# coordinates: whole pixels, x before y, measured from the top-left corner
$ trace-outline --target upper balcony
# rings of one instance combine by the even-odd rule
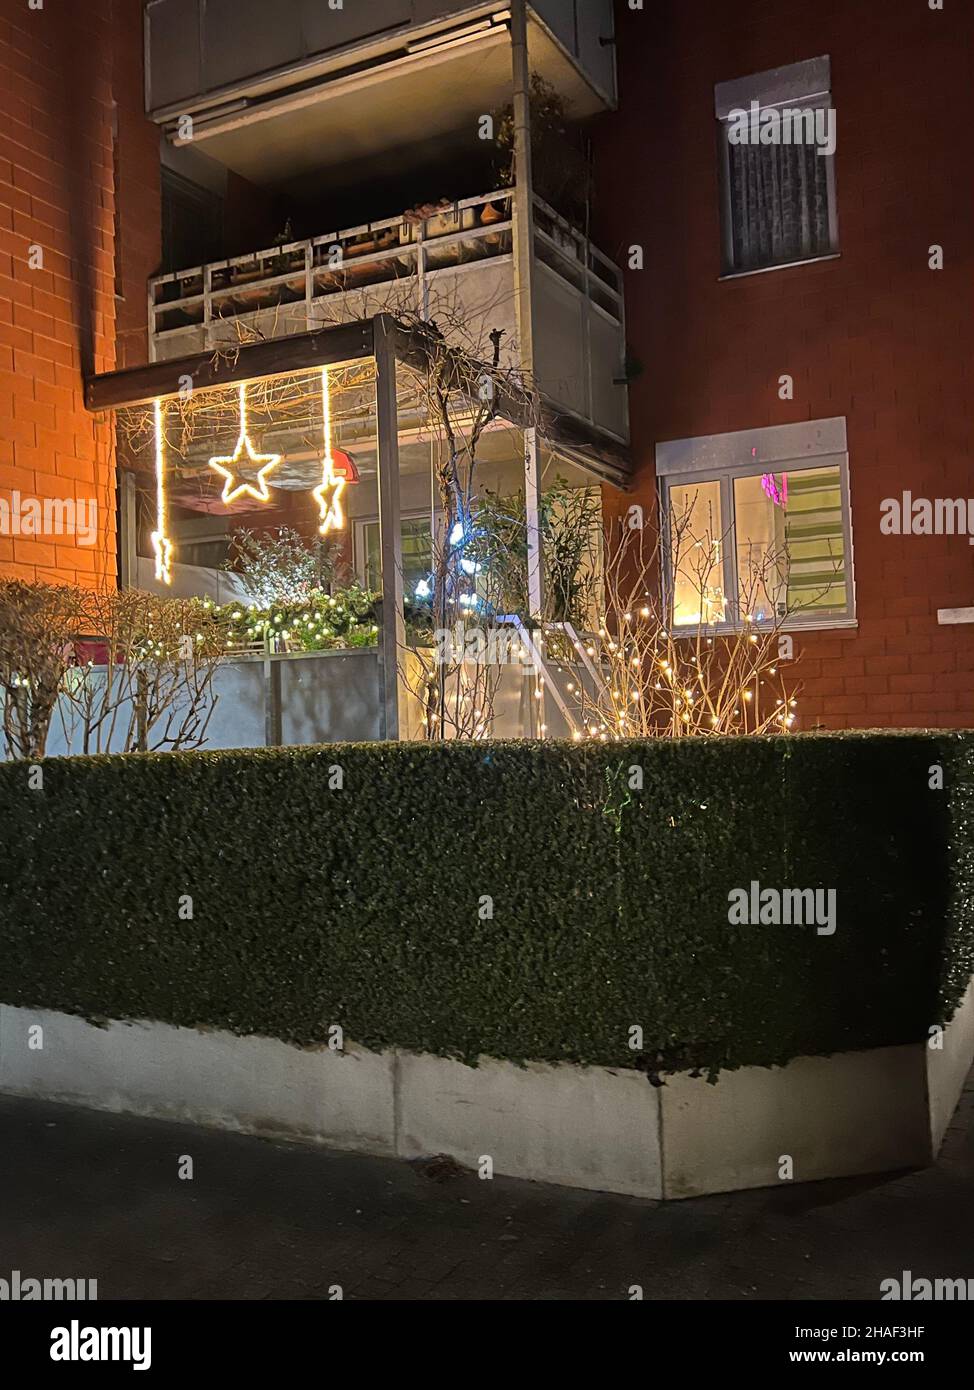
[[[305,0],[151,0],[146,9],[147,109],[164,130],[164,271],[149,282],[149,360],[158,362],[389,314],[433,323],[448,341],[485,361],[500,334],[502,368],[522,366],[517,324],[530,296],[532,373],[544,399],[596,454],[628,441],[622,273],[587,238],[593,180],[586,147],[588,119],[615,102],[612,0],[528,0],[526,33],[535,175],[527,188],[515,172],[511,117],[516,46],[509,7],[460,0],[346,0],[341,8]],[[515,207],[532,207],[530,241],[516,235]],[[213,221],[214,235],[193,234]]]
[[[178,145],[185,137],[178,124],[192,116],[192,145],[256,184],[296,182],[334,166],[373,165],[411,143],[417,131],[432,146],[510,99],[509,8],[474,0],[349,0],[338,10],[319,0],[151,0],[146,9],[146,109]],[[562,94],[579,120],[616,104],[612,0],[529,0],[528,38],[532,68]],[[261,139],[253,139],[253,125],[261,124]]]
[[[481,359],[490,359],[490,333],[501,331],[501,366],[518,366],[514,242],[512,234],[512,188],[458,201],[420,221],[398,216],[156,277],[149,282],[150,360],[159,361],[286,336],[390,313],[433,321],[447,339]],[[620,443],[628,439],[627,391],[623,381],[625,346],[621,271],[551,207],[535,197],[532,275],[532,311],[536,382],[546,398],[560,411]]]

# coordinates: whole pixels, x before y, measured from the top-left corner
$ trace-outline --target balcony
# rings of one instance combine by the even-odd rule
[[[396,154],[418,131],[427,145],[448,141],[509,98],[511,71],[507,6],[466,0],[369,0],[337,9],[303,0],[150,0],[146,10],[146,108],[152,119],[168,129],[174,144],[188,142],[179,122],[192,115],[191,144],[254,183],[295,183],[326,168],[356,164],[373,172],[381,160],[394,166]],[[579,120],[615,105],[612,0],[531,0],[528,11],[528,41],[532,68],[563,94]],[[254,140],[252,126],[261,125],[261,139]]]
[[[457,202],[418,222],[399,216],[156,277],[149,282],[150,360],[162,361],[367,319],[377,314],[415,315],[436,323],[446,337],[478,358],[489,357],[491,332],[501,330],[501,365],[517,365],[517,342],[511,188]],[[534,199],[533,329],[537,384],[560,412],[621,443],[628,438],[627,391],[621,381],[624,355],[624,320],[621,271],[542,200]]]

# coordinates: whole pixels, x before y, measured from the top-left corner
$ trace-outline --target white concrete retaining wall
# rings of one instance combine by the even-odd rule
[[[932,1045],[926,1049],[929,1113],[933,1154],[939,1151],[974,1058],[974,978],[972,978],[963,1001],[945,1031],[942,1048]]]
[[[400,1052],[373,1053],[350,1043],[344,1052],[295,1048],[278,1041],[140,1022],[96,1026],[68,1015],[0,1006],[0,1091],[243,1131],[315,1140],[338,1148],[406,1158],[446,1152],[472,1168],[488,1155],[497,1174],[651,1198],[675,1198],[777,1184],[788,1156],[796,1181],[891,1170],[929,1162],[938,1148],[974,1056],[974,984],[944,1038],[942,1052],[915,1045],[796,1060],[779,1069],[749,1068],[722,1073],[716,1085],[681,1074],[655,1089],[641,1073],[603,1068],[485,1061],[475,1069],[452,1060]]]
[[[65,1014],[0,1007],[0,1091],[251,1132],[314,1139],[338,1148],[407,1157],[447,1152],[473,1167],[488,1154],[498,1174],[650,1197],[660,1197],[657,1094],[641,1074],[597,1068],[527,1066],[489,1060],[475,1069],[443,1058],[390,1051],[379,1055],[348,1043],[344,1052],[298,1049],[274,1040],[184,1029],[157,1023],[112,1023],[100,1028]],[[31,1046],[31,1028],[43,1028],[42,1047]]]
[[[673,1198],[775,1185],[788,1157],[795,1182],[881,1171],[923,1164],[931,1157],[922,1048],[906,1046],[842,1054],[828,1058],[797,1058],[782,1069],[749,1068],[721,1073],[716,1085],[684,1074],[667,1080],[663,1102],[663,1160],[666,1196]]]

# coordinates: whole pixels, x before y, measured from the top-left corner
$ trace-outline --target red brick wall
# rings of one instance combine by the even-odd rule
[[[739,0],[655,0],[639,13],[620,0],[617,18],[621,110],[603,119],[596,135],[599,243],[623,263],[630,244],[643,245],[646,269],[626,272],[628,340],[644,371],[629,389],[639,500],[653,500],[655,442],[840,415],[848,420],[858,631],[797,635],[801,728],[974,725],[974,627],[939,627],[937,608],[974,605],[974,551],[964,537],[881,536],[880,501],[908,489],[917,497],[974,497],[974,158],[970,136],[970,94],[974,86],[974,5],[947,2],[943,12],[929,10],[926,0]],[[838,134],[836,169],[841,260],[721,282],[719,205],[714,119],[715,83],[825,54],[830,55]],[[943,244],[947,267],[939,273],[928,269],[928,247]],[[778,378],[794,377],[794,401],[778,400]]]
[[[123,369],[148,363],[147,278],[159,271],[161,263],[161,205],[160,130],[144,113],[143,0],[113,0],[113,88],[117,111],[118,141],[118,183],[120,245],[116,250],[121,296],[116,301],[117,367]]]
[[[141,111],[141,6],[138,0],[114,0],[93,0],[82,5],[47,3],[42,10],[30,10],[24,0],[0,0],[0,494],[9,501],[13,492],[39,499],[94,498],[99,512],[96,544],[80,546],[73,535],[0,535],[0,574],[94,586],[115,586],[116,536],[113,430],[111,419],[95,419],[83,408],[83,375],[144,359],[145,278],[157,260],[158,196],[158,142],[148,139]],[[119,102],[121,186],[129,195],[122,267],[126,298],[115,303],[112,97]],[[31,247],[41,248],[43,268],[30,268]],[[124,346],[116,352],[116,329]]]

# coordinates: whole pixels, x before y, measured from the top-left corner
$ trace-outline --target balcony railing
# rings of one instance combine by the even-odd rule
[[[507,362],[517,360],[511,188],[459,201],[420,221],[402,215],[156,277],[148,285],[150,360],[159,361],[248,342],[306,332],[325,325],[358,320],[380,312],[411,312],[436,321],[449,339],[462,324],[464,348],[487,354],[489,331],[502,328]],[[623,440],[627,435],[625,392],[618,384],[625,344],[621,271],[546,203],[536,198],[534,249],[536,280],[533,299],[536,370],[540,385],[567,410]]]
[[[417,309],[422,307],[426,277],[437,270],[461,266],[490,257],[511,255],[511,193],[510,189],[461,201],[418,223],[402,215],[152,278],[149,283],[150,337],[153,361],[222,344],[237,320],[244,338],[249,318],[268,310],[285,310],[280,333],[306,331],[333,317],[319,303],[356,290],[412,282]]]

